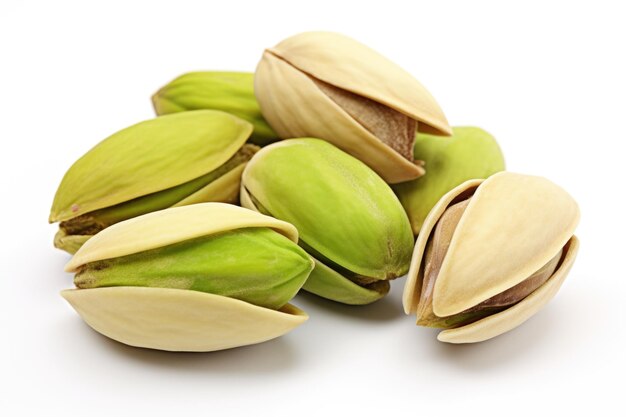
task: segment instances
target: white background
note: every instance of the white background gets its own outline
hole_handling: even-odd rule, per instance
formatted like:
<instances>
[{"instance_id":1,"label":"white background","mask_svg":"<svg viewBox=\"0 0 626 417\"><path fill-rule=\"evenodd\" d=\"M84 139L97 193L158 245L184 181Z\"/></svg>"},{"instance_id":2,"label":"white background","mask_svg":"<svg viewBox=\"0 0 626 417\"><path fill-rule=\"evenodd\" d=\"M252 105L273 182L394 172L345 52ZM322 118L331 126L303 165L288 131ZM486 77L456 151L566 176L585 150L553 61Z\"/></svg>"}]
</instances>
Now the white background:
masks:
<instances>
[{"instance_id":1,"label":"white background","mask_svg":"<svg viewBox=\"0 0 626 417\"><path fill-rule=\"evenodd\" d=\"M105 415L279 415L489 415L536 415L592 412L596 415L624 415L626 285L623 205L626 102L626 15L616 2L455 2L363 2L317 1L280 3L271 1L140 2L0 1L0 176L2 233L0 253L0 379L0 412L3 416L32 415L96 416ZM402 280L394 281L390 297L368 307L344 307L309 296L298 296L294 302L311 314L309 322L283 338L260 345L207 354L175 354L131 348L109 340L89 329L59 295L59 291L72 286L72 277L61 270L69 256L51 247L55 227L46 223L54 193L66 169L95 143L121 128L153 116L149 98L154 91L181 73L193 70L254 70L263 49L296 32L319 29L340 31L370 45L414 74L435 96L453 125L474 124L489 130L500 140L510 170L546 176L567 189L580 203L583 218L577 232L583 244L576 264L557 297L530 321L510 333L479 345L453 346L436 342L436 331L417 327L401 311Z\"/></svg>"}]
</instances>

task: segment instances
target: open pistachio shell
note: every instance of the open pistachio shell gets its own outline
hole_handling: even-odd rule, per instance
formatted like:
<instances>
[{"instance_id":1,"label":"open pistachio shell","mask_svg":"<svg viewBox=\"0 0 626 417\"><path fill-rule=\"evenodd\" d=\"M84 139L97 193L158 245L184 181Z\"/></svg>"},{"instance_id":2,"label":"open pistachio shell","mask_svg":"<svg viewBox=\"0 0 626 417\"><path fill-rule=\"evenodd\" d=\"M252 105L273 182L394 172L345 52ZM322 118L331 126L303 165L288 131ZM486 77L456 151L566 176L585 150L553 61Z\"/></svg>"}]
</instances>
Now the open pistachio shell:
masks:
<instances>
[{"instance_id":1,"label":"open pistachio shell","mask_svg":"<svg viewBox=\"0 0 626 417\"><path fill-rule=\"evenodd\" d=\"M107 337L132 346L171 351L191 351L202 352L219 350L258 343L281 336L305 322L308 317L304 312L288 304L278 311L260 307L238 300L206 293L176 289L129 287L109 287L92 289L66 290L61 294L75 309L90 327Z\"/></svg>"},{"instance_id":2,"label":"open pistachio shell","mask_svg":"<svg viewBox=\"0 0 626 417\"><path fill-rule=\"evenodd\" d=\"M388 182L395 183L417 178L424 173L421 164L414 161L412 149L415 129L423 132L448 135L450 129L443 113L433 98L418 81L395 64L369 48L345 36L328 32L309 32L293 36L266 50L256 70L255 93L265 118L281 138L311 136L326 140L363 161Z\"/></svg>"},{"instance_id":3,"label":"open pistachio shell","mask_svg":"<svg viewBox=\"0 0 626 417\"><path fill-rule=\"evenodd\" d=\"M407 271L413 244L412 233L404 210L387 184L364 164L325 141L309 138L301 138L282 141L265 147L255 155L245 169L242 178L241 205L295 224L300 234L300 245L323 266L315 268L304 288L323 297L349 304L365 304L377 300L387 293L389 286L386 281L403 275Z\"/></svg>"},{"instance_id":4,"label":"open pistachio shell","mask_svg":"<svg viewBox=\"0 0 626 417\"><path fill-rule=\"evenodd\" d=\"M55 239L56 246L74 253L80 241L115 223L150 212L174 206L209 201L237 203L240 177L243 167L258 148L254 145L244 144L252 129L250 123L223 112L207 110L201 110L165 116L146 121L123 130L104 140L75 162L65 175L56 193L50 216L50 222L60 221L60 232Z\"/></svg>"},{"instance_id":5,"label":"open pistachio shell","mask_svg":"<svg viewBox=\"0 0 626 417\"><path fill-rule=\"evenodd\" d=\"M65 272L76 272L79 266L95 261L123 256L153 249L177 243L182 241L242 228L251 227L266 227L271 228L294 242L298 242L298 232L294 226L286 222L233 205L220 203L203 203L164 210L151 213L116 224L99 233L87 241L65 266Z\"/></svg>"},{"instance_id":6,"label":"open pistachio shell","mask_svg":"<svg viewBox=\"0 0 626 417\"><path fill-rule=\"evenodd\" d=\"M63 295L91 327L114 339L131 345L158 349L188 351L205 351L256 343L276 337L305 321L307 317L305 313L286 303L276 310L226 296L182 288L162 287L148 283L146 287L122 285L64 291ZM99 233L85 243L66 266L66 271L82 273L94 263L122 259L160 248L170 248L177 244L208 236L221 237L234 230L271 229L286 237L285 241L300 251L299 265L304 264L306 276L298 277L301 286L314 264L296 244L298 237L297 229L290 224L240 207L221 203L203 203L157 211L115 224ZM165 270L160 275L159 282L167 283L169 275ZM119 281L133 282L133 276L122 276ZM123 265L117 271L133 271ZM94 275L101 272L97 266ZM289 297L297 291L297 286ZM267 269L273 266L263 265ZM270 300L274 294L268 294Z\"/></svg>"},{"instance_id":7,"label":"open pistachio shell","mask_svg":"<svg viewBox=\"0 0 626 417\"><path fill-rule=\"evenodd\" d=\"M263 118L253 90L254 74L247 72L232 72L202 71L200 72L192 72L181 75L157 91L152 97L152 101L155 111L159 115L163 115L185 111L208 109L225 111L249 122L254 126L254 130L248 141L258 145L264 145L278 140L277 136Z\"/></svg>"},{"instance_id":8,"label":"open pistachio shell","mask_svg":"<svg viewBox=\"0 0 626 417\"><path fill-rule=\"evenodd\" d=\"M414 147L414 154L418 155L426 161L427 172L421 177L414 180L392 185L393 189L406 211L409 217L414 234L418 234L426 216L443 195L457 186L470 179L484 179L495 173L505 169L505 165L503 155L494 137L484 130L477 127L453 127L453 134L449 137L435 136L421 133L417 135Z\"/></svg>"},{"instance_id":9,"label":"open pistachio shell","mask_svg":"<svg viewBox=\"0 0 626 417\"><path fill-rule=\"evenodd\" d=\"M416 243L403 297L405 313L417 313L421 300L426 247L439 220L448 207L457 202L470 199L454 231L432 290L432 310L437 317L451 318L469 311L475 306L521 283L552 261L556 254L563 253L556 269L544 284L522 300L500 312L489 315L485 318L450 331L447 335L455 334L455 343L462 343L464 327L480 328L483 336L489 338L515 327L530 316L553 295L571 266L579 243L573 235L579 220L579 210L575 201L562 189L544 178L503 172L494 175L485 180L469 180L443 196L427 216ZM505 317L514 317L508 327L500 323L497 330L484 330ZM467 342L476 341L481 337L475 335L467 337ZM441 341L448 337L442 334Z\"/></svg>"},{"instance_id":10,"label":"open pistachio shell","mask_svg":"<svg viewBox=\"0 0 626 417\"><path fill-rule=\"evenodd\" d=\"M565 254L559 267L549 280L531 294L518 303L509 308L467 325L458 328L445 330L439 333L438 340L450 343L472 343L487 340L504 333L520 325L536 313L555 296L570 270L577 254L579 246L579 240L573 235L566 248Z\"/></svg>"},{"instance_id":11,"label":"open pistachio shell","mask_svg":"<svg viewBox=\"0 0 626 417\"><path fill-rule=\"evenodd\" d=\"M181 113L145 121L118 132L101 142L73 164L64 177L55 196L50 216L50 222L63 221L99 209L108 207L185 183L208 173L226 162L245 142L252 130L252 126L247 122L223 112L204 110L202 111Z\"/></svg>"},{"instance_id":12,"label":"open pistachio shell","mask_svg":"<svg viewBox=\"0 0 626 417\"><path fill-rule=\"evenodd\" d=\"M507 173L501 173L483 182L476 190L454 234L435 287L434 312L442 317L458 313L521 282L551 260L572 236L579 220L579 210L575 201L561 188L543 178ZM494 262L495 258L503 262Z\"/></svg>"}]
</instances>

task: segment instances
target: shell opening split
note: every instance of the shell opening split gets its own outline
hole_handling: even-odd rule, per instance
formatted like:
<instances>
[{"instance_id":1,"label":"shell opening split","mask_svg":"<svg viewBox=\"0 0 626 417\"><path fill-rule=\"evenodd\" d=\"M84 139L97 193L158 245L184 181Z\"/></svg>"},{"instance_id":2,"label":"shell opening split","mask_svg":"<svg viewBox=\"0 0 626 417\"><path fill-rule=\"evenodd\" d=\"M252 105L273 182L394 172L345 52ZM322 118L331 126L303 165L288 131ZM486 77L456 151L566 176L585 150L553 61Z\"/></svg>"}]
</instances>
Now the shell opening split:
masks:
<instances>
[{"instance_id":1,"label":"shell opening split","mask_svg":"<svg viewBox=\"0 0 626 417\"><path fill-rule=\"evenodd\" d=\"M413 151L418 122L409 117L385 105L324 82L309 75L319 89L331 99L362 126L381 141L408 160L413 162Z\"/></svg>"},{"instance_id":2,"label":"shell opening split","mask_svg":"<svg viewBox=\"0 0 626 417\"><path fill-rule=\"evenodd\" d=\"M266 50L272 56L299 71L311 80L315 86L360 125L387 146L409 161L422 165L422 161L415 161L413 152L416 134L418 129L418 122L412 118L384 104L367 97L360 95L322 80L303 69L296 66L270 50Z\"/></svg>"},{"instance_id":3,"label":"shell opening split","mask_svg":"<svg viewBox=\"0 0 626 417\"><path fill-rule=\"evenodd\" d=\"M471 199L471 197L464 200L458 198L446 209L434 228L426 246L425 257L422 267L423 282L417 312L417 325L440 328L455 328L475 322L487 316L497 313L514 305L522 300L539 288L553 275L562 261L564 251L562 249L547 263L530 276L518 284L506 290L487 299L472 307L452 316L440 317L434 314L432 306L435 284L455 231Z\"/></svg>"}]
</instances>

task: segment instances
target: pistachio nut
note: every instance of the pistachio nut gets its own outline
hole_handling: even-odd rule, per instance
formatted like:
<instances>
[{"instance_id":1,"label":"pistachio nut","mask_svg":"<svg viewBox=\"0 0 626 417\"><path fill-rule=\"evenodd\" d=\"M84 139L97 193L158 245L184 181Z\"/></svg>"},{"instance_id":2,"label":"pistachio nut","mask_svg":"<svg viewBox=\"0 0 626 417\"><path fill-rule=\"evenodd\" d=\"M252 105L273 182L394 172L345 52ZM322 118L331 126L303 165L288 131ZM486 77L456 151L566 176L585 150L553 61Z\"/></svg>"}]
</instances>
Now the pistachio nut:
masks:
<instances>
[{"instance_id":1,"label":"pistachio nut","mask_svg":"<svg viewBox=\"0 0 626 417\"><path fill-rule=\"evenodd\" d=\"M407 314L416 313L418 325L448 329L438 334L439 341L454 343L470 343L486 340L515 328L533 315L555 295L573 264L579 245L578 240L573 234L579 220L579 208L570 195L558 186L544 178L504 172L500 172L484 180L470 180L458 186L442 197L426 218L417 240L403 296L404 309Z\"/></svg>"},{"instance_id":2,"label":"pistachio nut","mask_svg":"<svg viewBox=\"0 0 626 417\"><path fill-rule=\"evenodd\" d=\"M427 215L441 197L453 188L470 179L484 179L495 173L505 169L504 157L494 137L481 128L475 127L454 127L452 137L439 137L421 133L417 135L414 147L414 153L425 159L427 171L425 175L415 180L393 185L392 187L406 211L415 235L418 234Z\"/></svg>"},{"instance_id":3,"label":"pistachio nut","mask_svg":"<svg viewBox=\"0 0 626 417\"><path fill-rule=\"evenodd\" d=\"M253 129L248 122L221 111L200 110L165 116L139 123L116 133L101 142L74 163L65 175L56 193L49 218L50 223L60 222L59 231L55 237L55 246L73 253L94 234L115 223L143 214L170 207L209 201L236 203L238 199L241 172L258 147L244 143Z\"/></svg>"},{"instance_id":4,"label":"pistachio nut","mask_svg":"<svg viewBox=\"0 0 626 417\"><path fill-rule=\"evenodd\" d=\"M382 298L389 290L389 280L403 275L408 271L413 243L413 237L406 213L388 185L374 172L361 162L325 141L311 138L300 138L278 142L261 149L251 160L243 172L240 199L242 205L291 223L298 228L301 238L299 242L315 260L316 266L303 288L322 297L348 304L367 304Z\"/></svg>"},{"instance_id":5,"label":"pistachio nut","mask_svg":"<svg viewBox=\"0 0 626 417\"><path fill-rule=\"evenodd\" d=\"M254 95L253 86L254 74L245 72L225 72L207 71L205 72L192 72L181 75L157 91L152 97L152 103L157 114L162 115L184 111L205 109L220 110L230 113L251 123L255 127L249 139L249 142L262 146L277 140L277 136L264 119Z\"/></svg>"},{"instance_id":6,"label":"pistachio nut","mask_svg":"<svg viewBox=\"0 0 626 417\"><path fill-rule=\"evenodd\" d=\"M293 36L266 50L256 70L255 81L255 92L264 117L281 138L312 136L326 140L362 161L375 171L387 182L395 183L418 178L424 171L420 161L414 161L413 146L416 130L427 133L449 135L451 131L443 112L429 92L408 73L389 60L359 42L340 34L327 32L308 32Z\"/></svg>"},{"instance_id":7,"label":"pistachio nut","mask_svg":"<svg viewBox=\"0 0 626 417\"><path fill-rule=\"evenodd\" d=\"M77 288L63 291L62 295L92 328L110 338L129 345L171 351L210 351L257 343L277 337L303 323L308 318L305 313L287 303L303 285L314 265L306 252L297 245L298 232L291 224L246 209L225 203L201 203L193 205L162 210L121 222L98 233L81 247L66 267L66 271L76 273L74 282Z\"/></svg>"}]
</instances>

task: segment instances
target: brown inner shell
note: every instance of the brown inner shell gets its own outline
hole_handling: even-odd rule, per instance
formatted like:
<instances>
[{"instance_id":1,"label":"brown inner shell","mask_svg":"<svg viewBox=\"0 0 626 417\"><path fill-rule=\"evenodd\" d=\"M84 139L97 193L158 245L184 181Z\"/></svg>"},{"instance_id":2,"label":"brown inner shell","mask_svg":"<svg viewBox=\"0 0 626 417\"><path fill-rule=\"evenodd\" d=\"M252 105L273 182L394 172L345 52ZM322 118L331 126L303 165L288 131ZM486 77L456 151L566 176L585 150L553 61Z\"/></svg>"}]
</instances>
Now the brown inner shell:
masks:
<instances>
[{"instance_id":1,"label":"brown inner shell","mask_svg":"<svg viewBox=\"0 0 626 417\"><path fill-rule=\"evenodd\" d=\"M337 87L310 76L318 88L367 130L388 146L393 149L409 161L414 162L413 150L418 123L409 117L385 105Z\"/></svg>"},{"instance_id":2,"label":"brown inner shell","mask_svg":"<svg viewBox=\"0 0 626 417\"><path fill-rule=\"evenodd\" d=\"M433 290L439 273L455 231L471 199L471 197L447 208L439 220L426 246L423 267L423 280L421 294L417 312L418 319L417 324L430 327L452 328L471 323L492 314L499 312L520 301L533 292L547 281L558 267L563 251L559 251L550 261L522 282L458 314L447 317L437 317L432 310Z\"/></svg>"}]
</instances>

